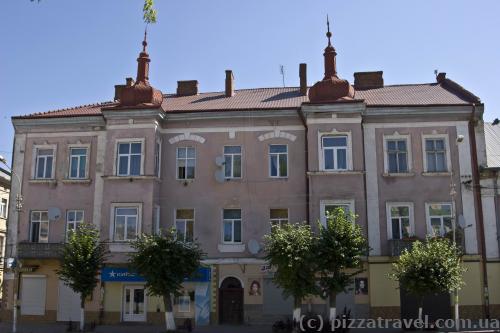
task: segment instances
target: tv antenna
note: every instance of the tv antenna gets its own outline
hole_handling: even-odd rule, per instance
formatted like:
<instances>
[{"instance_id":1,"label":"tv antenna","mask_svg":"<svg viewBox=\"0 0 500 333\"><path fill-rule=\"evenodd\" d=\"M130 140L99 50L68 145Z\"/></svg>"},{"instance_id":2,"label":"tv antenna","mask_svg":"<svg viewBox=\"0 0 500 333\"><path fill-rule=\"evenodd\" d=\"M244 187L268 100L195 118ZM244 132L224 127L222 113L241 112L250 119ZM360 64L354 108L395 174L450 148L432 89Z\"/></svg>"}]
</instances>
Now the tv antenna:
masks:
<instances>
[{"instance_id":1,"label":"tv antenna","mask_svg":"<svg viewBox=\"0 0 500 333\"><path fill-rule=\"evenodd\" d=\"M282 77L282 82L284 88L285 86L285 70L283 65L280 65L280 73Z\"/></svg>"}]
</instances>

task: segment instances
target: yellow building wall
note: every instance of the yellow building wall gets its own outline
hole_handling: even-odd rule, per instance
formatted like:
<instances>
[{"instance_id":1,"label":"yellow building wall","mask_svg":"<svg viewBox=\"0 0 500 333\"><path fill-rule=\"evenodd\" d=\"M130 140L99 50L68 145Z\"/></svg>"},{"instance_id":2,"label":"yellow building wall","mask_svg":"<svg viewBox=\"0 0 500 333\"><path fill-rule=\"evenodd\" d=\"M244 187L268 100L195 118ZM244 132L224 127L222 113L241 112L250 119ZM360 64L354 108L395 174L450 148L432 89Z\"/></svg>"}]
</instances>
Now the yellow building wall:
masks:
<instances>
[{"instance_id":1,"label":"yellow building wall","mask_svg":"<svg viewBox=\"0 0 500 333\"><path fill-rule=\"evenodd\" d=\"M369 278L368 282L369 286L369 292L370 302L372 307L396 306L400 306L400 295L397 282L389 279L388 274L392 271L391 263L373 263L369 265Z\"/></svg>"},{"instance_id":2,"label":"yellow building wall","mask_svg":"<svg viewBox=\"0 0 500 333\"><path fill-rule=\"evenodd\" d=\"M487 264L488 276L488 284L489 290L490 304L500 304L500 262L493 262Z\"/></svg>"},{"instance_id":3,"label":"yellow building wall","mask_svg":"<svg viewBox=\"0 0 500 333\"><path fill-rule=\"evenodd\" d=\"M459 292L459 300L460 304L465 305L482 305L482 299L481 276L480 263L478 262L465 262L464 265L467 270L464 274L464 280L465 284Z\"/></svg>"}]
</instances>

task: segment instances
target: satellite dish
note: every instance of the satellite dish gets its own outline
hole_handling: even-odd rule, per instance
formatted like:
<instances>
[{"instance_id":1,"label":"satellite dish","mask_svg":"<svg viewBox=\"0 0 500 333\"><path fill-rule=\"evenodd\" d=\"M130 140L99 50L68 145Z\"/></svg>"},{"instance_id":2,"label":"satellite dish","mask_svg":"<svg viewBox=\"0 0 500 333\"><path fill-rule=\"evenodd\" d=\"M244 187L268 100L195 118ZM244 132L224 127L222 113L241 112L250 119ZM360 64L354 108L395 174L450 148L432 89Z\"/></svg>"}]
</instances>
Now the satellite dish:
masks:
<instances>
[{"instance_id":1,"label":"satellite dish","mask_svg":"<svg viewBox=\"0 0 500 333\"><path fill-rule=\"evenodd\" d=\"M225 160L224 156L217 156L215 160L216 165L219 166L219 167L224 165L225 164Z\"/></svg>"},{"instance_id":2,"label":"satellite dish","mask_svg":"<svg viewBox=\"0 0 500 333\"><path fill-rule=\"evenodd\" d=\"M465 229L466 225L465 219L463 215L462 214L458 216L458 225L463 229Z\"/></svg>"},{"instance_id":3,"label":"satellite dish","mask_svg":"<svg viewBox=\"0 0 500 333\"><path fill-rule=\"evenodd\" d=\"M248 243L248 248L250 253L255 255L259 253L260 249L261 248L259 243L254 239L250 239Z\"/></svg>"},{"instance_id":4,"label":"satellite dish","mask_svg":"<svg viewBox=\"0 0 500 333\"><path fill-rule=\"evenodd\" d=\"M48 217L50 221L54 221L58 220L61 216L61 212L59 208L55 207L49 207L48 210Z\"/></svg>"},{"instance_id":5,"label":"satellite dish","mask_svg":"<svg viewBox=\"0 0 500 333\"><path fill-rule=\"evenodd\" d=\"M225 182L225 178L224 171L219 169L215 173L215 178L218 183L223 183Z\"/></svg>"}]
</instances>

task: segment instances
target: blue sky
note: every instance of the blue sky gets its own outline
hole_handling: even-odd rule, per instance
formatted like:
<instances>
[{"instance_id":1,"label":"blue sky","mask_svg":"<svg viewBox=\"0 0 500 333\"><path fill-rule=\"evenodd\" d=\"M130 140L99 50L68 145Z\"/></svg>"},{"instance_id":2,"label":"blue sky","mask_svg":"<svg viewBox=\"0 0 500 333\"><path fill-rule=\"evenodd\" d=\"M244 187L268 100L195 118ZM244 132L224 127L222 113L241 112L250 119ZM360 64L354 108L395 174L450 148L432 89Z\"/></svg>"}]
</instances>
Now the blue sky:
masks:
<instances>
[{"instance_id":1,"label":"blue sky","mask_svg":"<svg viewBox=\"0 0 500 333\"><path fill-rule=\"evenodd\" d=\"M233 69L237 88L281 86L280 64L284 66L286 86L298 86L298 63L308 63L308 80L310 85L323 77L322 51L326 45L325 30L325 15L330 15L339 74L352 82L355 71L383 70L386 84L434 82L434 69L447 72L448 76L481 97L486 106L485 120L500 117L499 79L500 75L500 22L497 16L500 11L500 1L462 0L420 1L352 0L348 1L264 0L231 1L227 0L156 0L159 22L149 28L149 51L151 59L150 81L164 92L174 92L177 80L198 79L201 91L219 91L224 89L224 69ZM38 3L27 0L2 0L0 4L0 153L10 160L13 134L10 116L110 100L113 96L115 84L123 83L126 76L135 76L137 55L140 50L144 27L142 20L142 0L42 0Z\"/></svg>"}]
</instances>

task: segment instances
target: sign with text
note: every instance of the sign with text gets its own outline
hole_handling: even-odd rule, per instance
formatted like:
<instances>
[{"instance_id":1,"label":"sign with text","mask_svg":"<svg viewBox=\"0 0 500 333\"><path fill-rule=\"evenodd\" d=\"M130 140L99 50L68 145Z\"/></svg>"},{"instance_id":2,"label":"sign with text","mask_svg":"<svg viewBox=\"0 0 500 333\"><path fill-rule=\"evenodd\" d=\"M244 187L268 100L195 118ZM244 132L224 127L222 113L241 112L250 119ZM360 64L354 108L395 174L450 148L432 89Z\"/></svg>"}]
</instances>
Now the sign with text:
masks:
<instances>
[{"instance_id":1,"label":"sign with text","mask_svg":"<svg viewBox=\"0 0 500 333\"><path fill-rule=\"evenodd\" d=\"M131 271L125 267L104 267L101 272L101 281L106 282L145 282L144 278L135 272ZM191 277L187 277L183 280L186 282L207 282L211 280L211 272L210 268L206 267L200 267Z\"/></svg>"}]
</instances>

